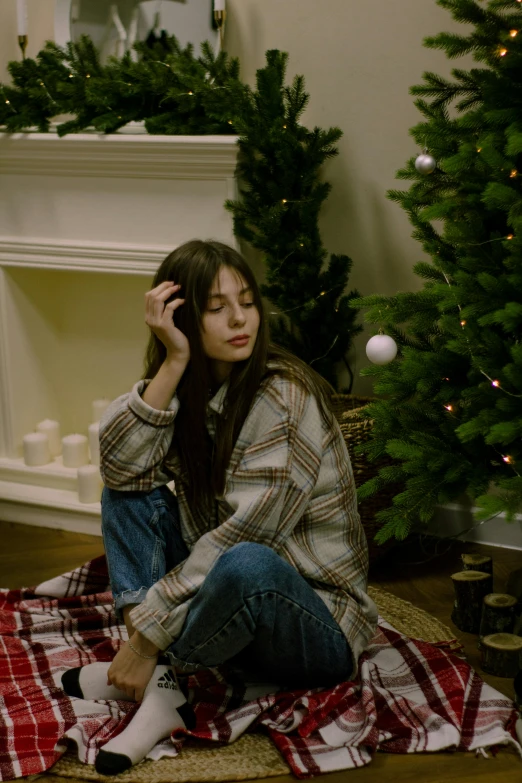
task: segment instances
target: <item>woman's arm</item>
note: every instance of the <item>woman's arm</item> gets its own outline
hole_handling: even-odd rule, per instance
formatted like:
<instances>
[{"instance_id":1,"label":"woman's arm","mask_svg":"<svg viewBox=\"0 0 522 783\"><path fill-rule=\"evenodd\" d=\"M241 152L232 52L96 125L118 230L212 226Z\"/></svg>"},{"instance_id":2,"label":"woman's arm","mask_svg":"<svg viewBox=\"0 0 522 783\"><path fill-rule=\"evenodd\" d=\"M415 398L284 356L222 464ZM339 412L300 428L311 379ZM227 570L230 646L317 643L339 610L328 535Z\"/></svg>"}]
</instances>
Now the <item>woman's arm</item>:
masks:
<instances>
[{"instance_id":1,"label":"woman's arm","mask_svg":"<svg viewBox=\"0 0 522 783\"><path fill-rule=\"evenodd\" d=\"M165 361L153 380L140 380L128 394L123 395L114 400L104 413L100 422L100 469L104 483L110 488L126 491L149 491L155 486L169 482L172 477L162 471L161 465L170 447L174 431L174 421L180 404L175 392L186 366L183 362Z\"/></svg>"},{"instance_id":2,"label":"woman's arm","mask_svg":"<svg viewBox=\"0 0 522 783\"><path fill-rule=\"evenodd\" d=\"M142 396L143 401L153 408L159 410L167 410L187 366L187 362L181 361L174 359L166 359L163 363L155 377L151 380Z\"/></svg>"}]
</instances>

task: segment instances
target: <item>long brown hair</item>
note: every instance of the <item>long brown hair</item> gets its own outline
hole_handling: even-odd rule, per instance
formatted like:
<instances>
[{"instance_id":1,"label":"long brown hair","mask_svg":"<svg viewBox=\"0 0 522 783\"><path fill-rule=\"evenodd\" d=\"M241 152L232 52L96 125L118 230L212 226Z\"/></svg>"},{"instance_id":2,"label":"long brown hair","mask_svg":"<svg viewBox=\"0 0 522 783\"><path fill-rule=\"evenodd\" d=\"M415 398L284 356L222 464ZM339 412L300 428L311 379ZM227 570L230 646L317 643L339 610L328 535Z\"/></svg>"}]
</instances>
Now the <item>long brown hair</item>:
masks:
<instances>
[{"instance_id":1,"label":"long brown hair","mask_svg":"<svg viewBox=\"0 0 522 783\"><path fill-rule=\"evenodd\" d=\"M178 451L181 467L181 477L186 487L188 501L193 508L208 509L214 498L224 493L226 472L236 440L262 382L273 375L281 375L294 381L316 397L325 425L331 426L333 416L328 399L335 389L311 367L286 349L271 342L260 291L252 271L241 255L234 249L218 241L191 240L180 246L165 258L154 276L153 288L165 280L181 284L181 295L186 301L175 313L176 326L188 337L191 358L177 388L180 409L176 418L172 448ZM234 363L229 378L229 385L222 413L217 419L214 449L205 425L206 413L212 379L210 361L204 352L201 337L202 320L214 280L223 265L245 280L252 290L253 300L259 314L260 322L256 341L251 355L248 359ZM144 379L153 379L166 357L166 347L151 330L144 365ZM277 369L266 367L269 360L277 361Z\"/></svg>"}]
</instances>

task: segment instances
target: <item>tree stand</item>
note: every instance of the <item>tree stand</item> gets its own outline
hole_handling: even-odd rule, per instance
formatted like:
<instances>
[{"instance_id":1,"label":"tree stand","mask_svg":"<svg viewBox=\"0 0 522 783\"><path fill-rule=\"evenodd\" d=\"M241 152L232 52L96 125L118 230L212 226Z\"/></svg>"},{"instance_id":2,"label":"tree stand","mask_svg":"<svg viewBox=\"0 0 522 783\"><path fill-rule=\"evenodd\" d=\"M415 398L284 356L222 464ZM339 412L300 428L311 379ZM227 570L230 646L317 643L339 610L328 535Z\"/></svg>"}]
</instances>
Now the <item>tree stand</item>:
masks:
<instances>
[{"instance_id":1,"label":"tree stand","mask_svg":"<svg viewBox=\"0 0 522 783\"><path fill-rule=\"evenodd\" d=\"M451 575L455 592L455 601L451 616L453 623L462 631L478 634L480 626L483 600L486 595L492 592L493 576L490 574L473 570L465 570Z\"/></svg>"},{"instance_id":2,"label":"tree stand","mask_svg":"<svg viewBox=\"0 0 522 783\"><path fill-rule=\"evenodd\" d=\"M509 634L513 633L517 600L513 595L492 593L485 596L483 600L482 613L480 627L480 638L493 634L505 633Z\"/></svg>"},{"instance_id":3,"label":"tree stand","mask_svg":"<svg viewBox=\"0 0 522 783\"><path fill-rule=\"evenodd\" d=\"M515 677L521 668L522 646L522 637L513 634L503 633L498 633L486 636L482 639L480 644L481 656L481 666L484 672L501 677Z\"/></svg>"}]
</instances>

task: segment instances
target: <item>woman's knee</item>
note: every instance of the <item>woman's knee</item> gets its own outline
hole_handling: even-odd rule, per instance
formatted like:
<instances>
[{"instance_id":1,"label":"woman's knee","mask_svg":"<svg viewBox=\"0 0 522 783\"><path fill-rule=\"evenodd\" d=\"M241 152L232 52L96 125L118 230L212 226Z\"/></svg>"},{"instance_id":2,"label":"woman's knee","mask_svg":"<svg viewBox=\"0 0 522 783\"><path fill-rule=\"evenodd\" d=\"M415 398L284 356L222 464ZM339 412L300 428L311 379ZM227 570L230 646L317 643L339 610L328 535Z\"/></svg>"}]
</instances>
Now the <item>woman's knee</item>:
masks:
<instances>
[{"instance_id":1,"label":"woman's knee","mask_svg":"<svg viewBox=\"0 0 522 783\"><path fill-rule=\"evenodd\" d=\"M276 552L266 545L253 542L242 542L233 546L220 557L209 573L213 580L218 580L226 584L231 584L237 589L242 585L251 589L258 589L262 586L267 587L269 582L274 581L270 578L282 568L289 567Z\"/></svg>"}]
</instances>

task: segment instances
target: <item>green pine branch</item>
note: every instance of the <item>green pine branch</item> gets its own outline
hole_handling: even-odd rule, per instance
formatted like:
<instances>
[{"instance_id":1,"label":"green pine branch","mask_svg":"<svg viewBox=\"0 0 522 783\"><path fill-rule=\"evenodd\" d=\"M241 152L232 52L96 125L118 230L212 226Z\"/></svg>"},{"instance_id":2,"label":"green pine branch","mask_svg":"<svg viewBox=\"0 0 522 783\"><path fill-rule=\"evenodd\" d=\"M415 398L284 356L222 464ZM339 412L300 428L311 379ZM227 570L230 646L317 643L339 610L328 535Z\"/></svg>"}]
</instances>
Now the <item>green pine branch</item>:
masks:
<instances>
[{"instance_id":1,"label":"green pine branch","mask_svg":"<svg viewBox=\"0 0 522 783\"><path fill-rule=\"evenodd\" d=\"M510 35L511 30L522 31L522 10L509 1L437 0L458 21L474 26L467 36L444 33L425 39L426 47L443 49L450 59L468 53L488 67L452 71L452 80L425 72L424 83L411 88L423 120L409 131L421 149L426 146L437 161L435 173L425 176L417 173L412 157L396 176L411 183L408 190L390 190L387 196L406 212L413 227L413 233L431 260L418 261L413 270L423 283L420 291L389 296L375 295L354 300L354 306L365 308L365 319L394 337L399 345L398 359L389 365L368 367L363 373L374 379L379 400L368 407L373 421L372 438L359 449L372 461L387 456L395 461L358 489L359 498L369 498L394 483L398 488L392 504L376 516L382 525L376 539L380 543L393 536L399 539L431 520L437 504L457 499L465 491L481 509L479 519L504 512L509 521L522 510L522 323L522 82L522 35Z\"/></svg>"},{"instance_id":2,"label":"green pine branch","mask_svg":"<svg viewBox=\"0 0 522 783\"><path fill-rule=\"evenodd\" d=\"M324 162L337 154L336 144L342 135L340 128L307 128L299 122L309 100L302 76L296 76L290 85L284 84L288 55L273 49L266 52L266 65L257 72L256 90L241 82L238 60L221 51L216 57L210 44L205 42L198 57L190 44L182 48L174 35L149 47L145 42L136 43L137 62L128 52L120 59L112 57L102 66L97 51L86 35L62 48L49 41L36 58L8 64L14 84L0 86L0 124L8 133L34 128L47 133L54 117L65 114L70 117L56 127L59 136L91 128L103 133L114 133L131 121L144 122L147 132L157 134L239 134L239 173L242 185L242 200L228 200L225 205L232 213L235 234L263 253L266 266L266 281L261 292L280 313L272 322L272 339L293 351L337 387L337 368L340 361L345 364L353 381L353 374L346 359L353 337L363 329L356 322L358 311L351 305L359 292L346 290L353 261L345 255L328 254L322 243L318 226L319 212L332 187L319 176Z\"/></svg>"}]
</instances>

